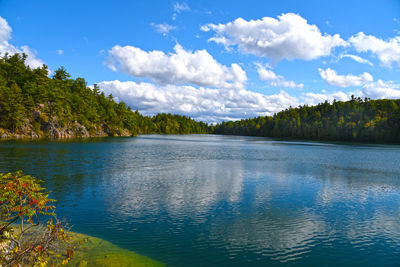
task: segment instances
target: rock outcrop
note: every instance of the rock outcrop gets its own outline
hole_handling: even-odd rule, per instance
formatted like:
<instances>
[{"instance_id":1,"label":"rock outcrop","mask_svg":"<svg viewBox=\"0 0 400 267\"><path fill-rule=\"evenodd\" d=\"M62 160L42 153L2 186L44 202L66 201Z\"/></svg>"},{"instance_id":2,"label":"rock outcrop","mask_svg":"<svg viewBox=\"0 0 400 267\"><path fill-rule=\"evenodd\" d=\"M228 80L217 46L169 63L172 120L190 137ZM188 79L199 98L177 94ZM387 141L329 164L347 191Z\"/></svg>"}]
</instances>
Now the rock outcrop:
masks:
<instances>
[{"instance_id":1,"label":"rock outcrop","mask_svg":"<svg viewBox=\"0 0 400 267\"><path fill-rule=\"evenodd\" d=\"M13 132L6 130L0 128L0 139L37 139L41 138L58 139L83 138L95 137L118 136L131 136L128 130L124 129L120 130L111 130L104 124L94 124L88 129L83 125L76 121L71 122L64 125L61 124L56 116L51 117L45 122L41 121L42 115L40 108L32 113L32 119L25 119L23 125L19 127Z\"/></svg>"}]
</instances>

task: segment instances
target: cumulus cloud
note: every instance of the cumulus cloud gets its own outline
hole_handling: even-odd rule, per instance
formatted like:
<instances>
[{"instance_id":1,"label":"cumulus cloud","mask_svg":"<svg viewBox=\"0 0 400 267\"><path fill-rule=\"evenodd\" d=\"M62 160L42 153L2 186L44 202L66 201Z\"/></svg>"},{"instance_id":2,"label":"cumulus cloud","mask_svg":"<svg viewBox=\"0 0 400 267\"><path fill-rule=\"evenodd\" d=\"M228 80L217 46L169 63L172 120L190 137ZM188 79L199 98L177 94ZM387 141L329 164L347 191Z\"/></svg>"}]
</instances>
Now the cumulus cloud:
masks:
<instances>
[{"instance_id":1,"label":"cumulus cloud","mask_svg":"<svg viewBox=\"0 0 400 267\"><path fill-rule=\"evenodd\" d=\"M109 52L108 66L114 71L119 70L135 77L142 77L147 78L161 85L170 84L194 84L200 86L210 86L222 88L243 88L247 78L245 71L237 64L233 64L229 67L223 65L218 62L205 50L187 51L177 44L174 48L175 53L166 54L157 50L148 52L133 46L114 46Z\"/></svg>"},{"instance_id":2,"label":"cumulus cloud","mask_svg":"<svg viewBox=\"0 0 400 267\"><path fill-rule=\"evenodd\" d=\"M385 82L381 80L374 82L370 82L364 85L359 89L354 92L348 92L338 91L330 93L324 90L320 93L304 93L301 98L305 104L314 105L327 101L331 102L335 99L339 101L345 101L350 100L351 96L352 95L363 98L380 99L400 99L400 85L389 82Z\"/></svg>"},{"instance_id":3,"label":"cumulus cloud","mask_svg":"<svg viewBox=\"0 0 400 267\"><path fill-rule=\"evenodd\" d=\"M56 51L58 55L61 55L65 52L63 50L60 49L56 50Z\"/></svg>"},{"instance_id":4,"label":"cumulus cloud","mask_svg":"<svg viewBox=\"0 0 400 267\"><path fill-rule=\"evenodd\" d=\"M370 52L377 56L377 57L384 66L390 67L394 64L400 65L400 36L395 37L385 41L374 36L370 35L365 35L362 31L354 36L353 36L348 40L355 48L359 52Z\"/></svg>"},{"instance_id":5,"label":"cumulus cloud","mask_svg":"<svg viewBox=\"0 0 400 267\"><path fill-rule=\"evenodd\" d=\"M11 34L12 30L8 23L7 22L4 18L0 17L0 40L2 44L10 39L11 39Z\"/></svg>"},{"instance_id":6,"label":"cumulus cloud","mask_svg":"<svg viewBox=\"0 0 400 267\"><path fill-rule=\"evenodd\" d=\"M373 66L373 63L368 60L358 56L350 54L343 54L339 56L338 60L345 58L349 58L359 63L364 64L369 64L367 65Z\"/></svg>"},{"instance_id":7,"label":"cumulus cloud","mask_svg":"<svg viewBox=\"0 0 400 267\"><path fill-rule=\"evenodd\" d=\"M225 24L208 24L201 27L201 31L215 31L215 36L209 40L223 45L228 49L233 46L237 46L240 51L258 56L269 58L276 62L283 59L291 60L296 59L310 60L325 56L330 55L333 48L340 46L346 46L347 44L338 34L332 35L326 34L322 34L317 26L308 24L307 20L297 14L289 13L280 15L277 19L269 17L265 17L261 19L247 21L241 18Z\"/></svg>"},{"instance_id":8,"label":"cumulus cloud","mask_svg":"<svg viewBox=\"0 0 400 267\"><path fill-rule=\"evenodd\" d=\"M315 105L327 101L331 102L335 99L338 101L348 101L352 95L363 98L367 97L373 99L393 99L400 98L400 85L395 84L379 80L376 82L371 82L366 84L355 92L346 92L340 91L328 92L324 90L318 93L314 92L306 92L301 94L298 98L293 96L282 90L278 94L266 95L242 89L240 90L207 88L201 87L169 85L161 86L151 83L141 83L129 81L125 82L117 81L105 81L98 84L101 90L107 94L111 94L118 100L123 101L134 109L138 109L142 113L146 115L153 115L160 112L187 115L195 119L210 122L219 122L225 120L236 120L261 116L272 115L291 106L295 107L301 104Z\"/></svg>"},{"instance_id":9,"label":"cumulus cloud","mask_svg":"<svg viewBox=\"0 0 400 267\"><path fill-rule=\"evenodd\" d=\"M155 31L163 35L164 36L168 35L168 33L172 30L176 29L178 27L171 25L170 25L166 23L159 24L151 23L151 25Z\"/></svg>"},{"instance_id":10,"label":"cumulus cloud","mask_svg":"<svg viewBox=\"0 0 400 267\"><path fill-rule=\"evenodd\" d=\"M377 82L369 83L365 85L359 90L355 92L355 95L357 96L364 97L362 98L367 97L373 99L398 99L400 98L400 94L399 85L382 81L383 80L378 80Z\"/></svg>"},{"instance_id":11,"label":"cumulus cloud","mask_svg":"<svg viewBox=\"0 0 400 267\"><path fill-rule=\"evenodd\" d=\"M33 50L27 46L16 47L8 42L11 40L11 34L12 30L8 23L4 18L0 17L0 54L4 54L7 53L11 55L18 53L25 53L27 56L26 62L30 67L35 68L41 67L44 63L42 60L36 57L36 51Z\"/></svg>"},{"instance_id":12,"label":"cumulus cloud","mask_svg":"<svg viewBox=\"0 0 400 267\"><path fill-rule=\"evenodd\" d=\"M345 75L338 75L336 71L332 69L328 68L325 70L319 68L319 73L322 79L324 79L328 84L341 87L358 86L373 81L373 79L372 75L366 72L357 76L351 74Z\"/></svg>"},{"instance_id":13,"label":"cumulus cloud","mask_svg":"<svg viewBox=\"0 0 400 267\"><path fill-rule=\"evenodd\" d=\"M287 81L283 76L279 75L278 75L271 70L266 68L259 64L256 64L259 77L260 80L263 80L268 82L271 86L278 87L283 87L295 89L300 89L304 87L304 85L300 83L301 84L297 84L293 81Z\"/></svg>"},{"instance_id":14,"label":"cumulus cloud","mask_svg":"<svg viewBox=\"0 0 400 267\"><path fill-rule=\"evenodd\" d=\"M337 91L335 92L329 93L325 91L322 91L322 93L311 93L313 92L304 93L301 98L303 99L304 104L312 105L316 105L320 103L322 103L326 101L331 102L335 99L338 101L347 101L349 98L348 94L345 93L341 91Z\"/></svg>"},{"instance_id":15,"label":"cumulus cloud","mask_svg":"<svg viewBox=\"0 0 400 267\"><path fill-rule=\"evenodd\" d=\"M101 90L107 94L111 94L146 115L151 115L160 112L167 112L188 115L195 119L211 122L217 122L223 120L233 120L251 117L269 115L291 106L297 106L299 103L297 99L284 91L273 95L265 95L242 89L241 90L225 89L196 88L192 86L182 86L170 85L160 86L150 83L138 83L130 81L126 82L116 81L105 81L98 84Z\"/></svg>"}]
</instances>

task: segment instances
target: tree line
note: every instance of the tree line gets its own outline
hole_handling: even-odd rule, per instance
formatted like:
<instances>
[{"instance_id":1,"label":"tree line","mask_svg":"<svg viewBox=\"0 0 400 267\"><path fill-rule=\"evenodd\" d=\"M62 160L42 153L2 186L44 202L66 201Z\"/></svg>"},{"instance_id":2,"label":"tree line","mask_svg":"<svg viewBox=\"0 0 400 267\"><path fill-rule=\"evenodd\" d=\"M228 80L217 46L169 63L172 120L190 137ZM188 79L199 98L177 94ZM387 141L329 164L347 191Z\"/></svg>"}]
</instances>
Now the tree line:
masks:
<instances>
[{"instance_id":1,"label":"tree line","mask_svg":"<svg viewBox=\"0 0 400 267\"><path fill-rule=\"evenodd\" d=\"M186 116L161 113L154 116L144 116L137 111L134 111L123 102L116 102L111 94L106 96L96 84L91 89L83 78L72 79L69 73L62 67L54 71L52 77L48 76L49 71L47 66L33 69L26 65L26 55L15 54L11 56L5 53L0 59L0 135L5 131L12 133L23 133L27 131L27 124L30 131L46 136L49 124L56 122L56 126L61 128L76 123L84 126L90 136L96 136L96 132L100 127L107 135L168 134L179 134L206 133L304 139L338 141L354 141L384 143L400 143L400 100L372 100L367 98L363 99L353 96L350 101L334 101L330 103L326 101L315 106L304 105L294 108L289 108L270 116L264 116L236 121L223 122L213 126L203 122L198 122Z\"/></svg>"},{"instance_id":2,"label":"tree line","mask_svg":"<svg viewBox=\"0 0 400 267\"><path fill-rule=\"evenodd\" d=\"M223 122L215 126L214 133L219 134L253 136L318 140L341 141L349 141L383 143L400 143L400 100L390 100L386 99L378 100L372 100L368 98L363 99L352 96L350 101L338 101L334 100L332 104L326 101L315 106L302 105L296 108L289 108L283 111L277 113L272 116L265 116L235 121Z\"/></svg>"},{"instance_id":3,"label":"tree line","mask_svg":"<svg viewBox=\"0 0 400 267\"><path fill-rule=\"evenodd\" d=\"M69 73L62 67L54 71L52 77L48 76L49 70L47 66L33 69L26 65L26 55L22 54L4 55L0 59L0 131L25 134L27 123L31 131L46 136L46 125L56 120L57 127L64 127L76 122L84 126L91 135L98 129L102 127L108 135L120 135L127 132L131 135L155 133L166 134L178 134L209 133L211 128L207 123L196 121L186 116L167 114L161 114L151 117L141 115L138 111L133 111L123 102L116 102L111 94L107 96L95 84L93 88L88 87L86 81L82 78L72 79Z\"/></svg>"}]
</instances>

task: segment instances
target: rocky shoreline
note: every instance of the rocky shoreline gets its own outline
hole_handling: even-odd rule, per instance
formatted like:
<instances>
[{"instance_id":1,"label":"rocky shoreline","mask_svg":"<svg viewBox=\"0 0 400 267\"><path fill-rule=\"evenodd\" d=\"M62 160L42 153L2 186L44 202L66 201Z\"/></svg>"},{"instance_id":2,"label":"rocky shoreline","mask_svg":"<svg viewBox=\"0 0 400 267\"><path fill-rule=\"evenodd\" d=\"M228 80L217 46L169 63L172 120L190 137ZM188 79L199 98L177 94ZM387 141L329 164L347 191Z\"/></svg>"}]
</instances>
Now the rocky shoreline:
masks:
<instances>
[{"instance_id":1,"label":"rocky shoreline","mask_svg":"<svg viewBox=\"0 0 400 267\"><path fill-rule=\"evenodd\" d=\"M101 124L99 125L93 125L89 130L83 125L76 121L67 124L62 126L58 121L57 118L53 118L47 122L40 125L40 128L34 125L29 119L26 119L24 125L18 128L13 132L0 128L0 139L61 139L84 138L98 137L119 136L133 136L129 131L125 129L111 132L106 125Z\"/></svg>"}]
</instances>

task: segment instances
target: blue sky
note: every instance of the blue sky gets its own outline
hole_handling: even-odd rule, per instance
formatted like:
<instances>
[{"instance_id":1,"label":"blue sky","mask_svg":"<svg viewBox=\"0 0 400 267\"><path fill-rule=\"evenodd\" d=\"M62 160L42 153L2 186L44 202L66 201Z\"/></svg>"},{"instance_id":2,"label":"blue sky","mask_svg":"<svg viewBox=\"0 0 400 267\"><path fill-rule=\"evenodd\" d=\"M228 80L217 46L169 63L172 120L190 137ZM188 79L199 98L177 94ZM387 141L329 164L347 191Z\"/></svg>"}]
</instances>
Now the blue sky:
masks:
<instances>
[{"instance_id":1,"label":"blue sky","mask_svg":"<svg viewBox=\"0 0 400 267\"><path fill-rule=\"evenodd\" d=\"M346 100L352 95L376 99L385 98L400 98L400 0L368 1L282 1L27 1L0 1L0 52L18 53L22 51L28 54L28 62L33 68L45 62L52 71L63 65L75 77L84 77L90 86L96 82L102 90L145 114L168 112L189 115L196 119L212 122L272 114L288 107L303 104L314 104L327 100Z\"/></svg>"}]
</instances>

